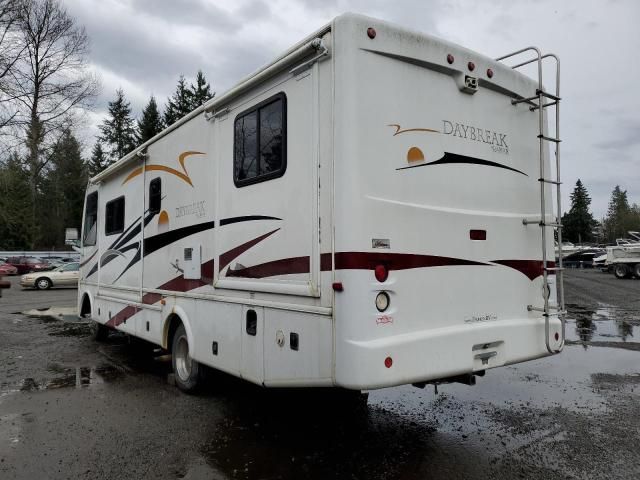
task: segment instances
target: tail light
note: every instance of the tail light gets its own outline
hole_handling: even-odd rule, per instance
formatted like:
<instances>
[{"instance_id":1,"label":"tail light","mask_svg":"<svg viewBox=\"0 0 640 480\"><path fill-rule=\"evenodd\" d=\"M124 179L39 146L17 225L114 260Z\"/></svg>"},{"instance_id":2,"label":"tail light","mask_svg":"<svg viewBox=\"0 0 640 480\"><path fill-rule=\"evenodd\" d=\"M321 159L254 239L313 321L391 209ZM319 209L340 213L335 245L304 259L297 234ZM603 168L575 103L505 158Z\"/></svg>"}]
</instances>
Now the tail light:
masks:
<instances>
[{"instance_id":1,"label":"tail light","mask_svg":"<svg viewBox=\"0 0 640 480\"><path fill-rule=\"evenodd\" d=\"M388 269L383 265L377 265L374 270L375 278L380 282L384 282L387 280L388 276Z\"/></svg>"}]
</instances>

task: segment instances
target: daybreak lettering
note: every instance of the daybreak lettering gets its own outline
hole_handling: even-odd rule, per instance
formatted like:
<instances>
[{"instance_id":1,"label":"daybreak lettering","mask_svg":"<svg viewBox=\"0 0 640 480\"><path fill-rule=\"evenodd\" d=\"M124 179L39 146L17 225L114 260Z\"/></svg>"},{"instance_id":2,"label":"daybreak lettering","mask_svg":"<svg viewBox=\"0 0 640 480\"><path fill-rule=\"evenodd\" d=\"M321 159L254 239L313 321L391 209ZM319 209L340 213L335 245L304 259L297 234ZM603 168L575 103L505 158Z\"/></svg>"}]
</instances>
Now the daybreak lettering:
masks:
<instances>
[{"instance_id":1,"label":"daybreak lettering","mask_svg":"<svg viewBox=\"0 0 640 480\"><path fill-rule=\"evenodd\" d=\"M443 134L450 135L473 141L482 142L497 147L509 148L506 140L507 134L500 133L490 130L463 124L446 120L443 120Z\"/></svg>"}]
</instances>

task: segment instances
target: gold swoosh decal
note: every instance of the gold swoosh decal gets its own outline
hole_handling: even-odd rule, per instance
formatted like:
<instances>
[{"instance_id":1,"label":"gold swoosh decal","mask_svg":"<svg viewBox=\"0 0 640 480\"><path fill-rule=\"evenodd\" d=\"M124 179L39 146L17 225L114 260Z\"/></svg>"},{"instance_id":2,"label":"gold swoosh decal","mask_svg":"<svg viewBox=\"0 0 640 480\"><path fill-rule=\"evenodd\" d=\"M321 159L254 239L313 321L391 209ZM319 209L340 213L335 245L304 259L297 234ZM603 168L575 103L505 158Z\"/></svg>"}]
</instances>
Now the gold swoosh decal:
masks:
<instances>
[{"instance_id":1,"label":"gold swoosh decal","mask_svg":"<svg viewBox=\"0 0 640 480\"><path fill-rule=\"evenodd\" d=\"M122 184L123 185L132 179L146 171L163 171L176 176L193 187L193 184L184 165L186 158L192 155L204 155L204 152L194 151L186 151L179 154L178 161L182 170L182 171L163 165L155 164L151 164L134 169L125 179Z\"/></svg>"},{"instance_id":2,"label":"gold swoosh decal","mask_svg":"<svg viewBox=\"0 0 640 480\"><path fill-rule=\"evenodd\" d=\"M425 128L417 128L401 129L401 126L398 124L390 124L386 126L395 127L396 127L396 131L394 132L393 136L395 136L402 133L418 131L422 132L439 133L441 133L437 130Z\"/></svg>"}]
</instances>

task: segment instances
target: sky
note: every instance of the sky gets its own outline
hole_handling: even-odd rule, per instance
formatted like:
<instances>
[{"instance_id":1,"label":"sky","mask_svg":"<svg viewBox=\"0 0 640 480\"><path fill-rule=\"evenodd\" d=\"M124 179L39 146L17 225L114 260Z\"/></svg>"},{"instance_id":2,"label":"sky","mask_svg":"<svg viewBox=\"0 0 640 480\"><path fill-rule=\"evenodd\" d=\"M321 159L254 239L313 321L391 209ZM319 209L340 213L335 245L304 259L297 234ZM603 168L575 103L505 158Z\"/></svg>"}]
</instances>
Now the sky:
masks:
<instances>
[{"instance_id":1,"label":"sky","mask_svg":"<svg viewBox=\"0 0 640 480\"><path fill-rule=\"evenodd\" d=\"M69 13L85 27L91 40L90 64L102 82L102 92L89 116L90 127L81 135L88 148L92 146L98 125L105 116L108 101L114 98L116 89L122 88L137 117L152 93L162 106L173 92L180 73L191 81L200 68L218 95L344 11L361 13L451 41L494 58L530 45L537 46L544 52L554 52L561 58L561 159L563 187L563 211L569 208L569 195L579 177L592 196L592 209L597 219L605 214L612 189L618 183L632 202L640 204L640 29L640 2L633 0L565 0L561 1L487 0L480 2L468 0L297 0L62 0Z\"/></svg>"}]
</instances>

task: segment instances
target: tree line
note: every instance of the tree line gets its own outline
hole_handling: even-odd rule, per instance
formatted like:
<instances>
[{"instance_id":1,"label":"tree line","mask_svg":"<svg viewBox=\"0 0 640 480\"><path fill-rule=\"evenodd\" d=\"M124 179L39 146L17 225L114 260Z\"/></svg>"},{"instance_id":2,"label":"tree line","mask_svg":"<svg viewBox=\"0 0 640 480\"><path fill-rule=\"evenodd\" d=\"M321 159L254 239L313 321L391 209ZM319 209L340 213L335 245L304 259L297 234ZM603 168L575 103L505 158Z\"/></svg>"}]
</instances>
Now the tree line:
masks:
<instances>
[{"instance_id":1,"label":"tree line","mask_svg":"<svg viewBox=\"0 0 640 480\"><path fill-rule=\"evenodd\" d=\"M628 237L628 231L640 231L640 206L636 203L631 204L628 198L627 191L616 185L611 194L606 215L600 220L596 220L590 210L591 199L586 188L579 178L570 197L571 203L570 210L561 217L563 226L562 233L563 241L568 241L574 243L583 243L587 242L598 243L614 243L616 239Z\"/></svg>"},{"instance_id":2,"label":"tree line","mask_svg":"<svg viewBox=\"0 0 640 480\"><path fill-rule=\"evenodd\" d=\"M73 227L80 229L85 188L89 177L96 174L215 95L202 72L198 71L194 84L188 84L184 76L180 76L175 92L167 101L162 113L153 95L139 117L135 118L123 91L119 89L109 105L107 116L100 126L100 131L89 159L83 156L84 147L75 133L88 126L88 115L100 91L100 83L89 67L89 39L84 28L70 16L59 0L0 0L0 250L61 248L64 243L64 228Z\"/></svg>"}]
</instances>

